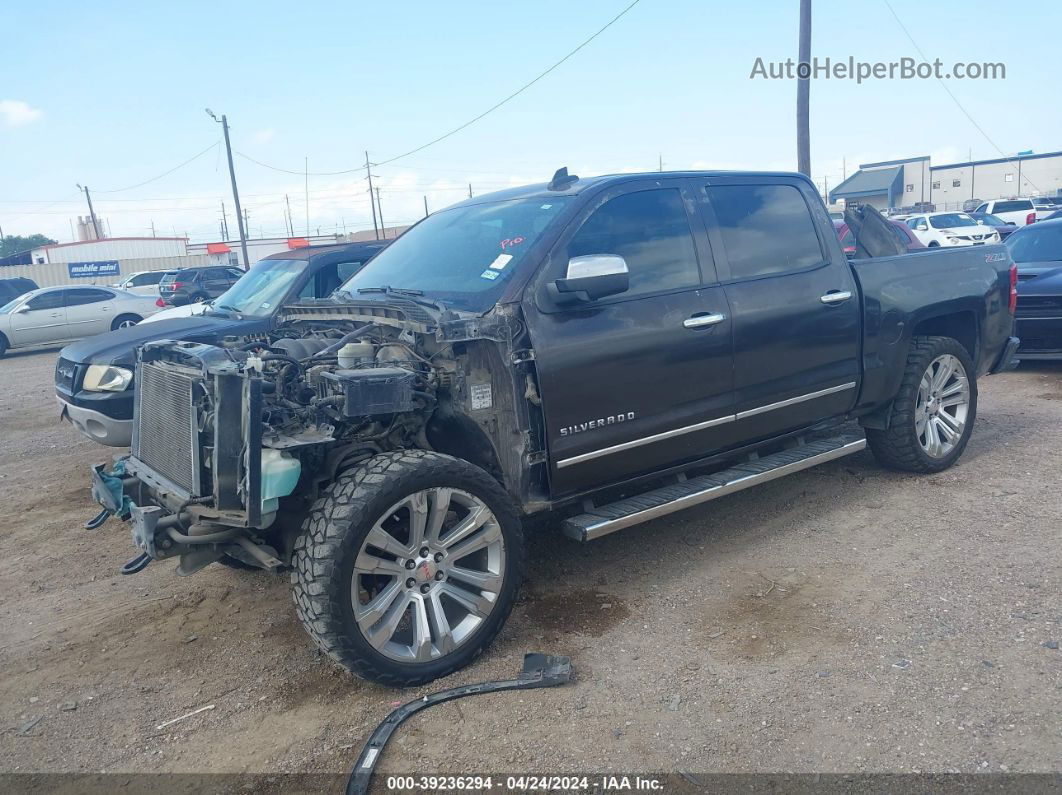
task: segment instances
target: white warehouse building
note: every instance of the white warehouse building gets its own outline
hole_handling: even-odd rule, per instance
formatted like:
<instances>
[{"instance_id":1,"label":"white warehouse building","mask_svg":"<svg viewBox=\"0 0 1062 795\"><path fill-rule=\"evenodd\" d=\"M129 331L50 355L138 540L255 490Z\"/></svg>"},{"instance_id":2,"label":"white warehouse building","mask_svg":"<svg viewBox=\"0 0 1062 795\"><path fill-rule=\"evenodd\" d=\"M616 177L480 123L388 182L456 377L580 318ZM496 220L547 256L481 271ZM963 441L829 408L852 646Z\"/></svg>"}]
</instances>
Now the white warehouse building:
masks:
<instances>
[{"instance_id":1,"label":"white warehouse building","mask_svg":"<svg viewBox=\"0 0 1062 795\"><path fill-rule=\"evenodd\" d=\"M188 254L188 239L181 237L169 238L141 237L124 237L66 243L53 244L34 249L31 253L31 264L44 264L158 258L182 257Z\"/></svg>"},{"instance_id":2,"label":"white warehouse building","mask_svg":"<svg viewBox=\"0 0 1062 795\"><path fill-rule=\"evenodd\" d=\"M1062 196L1062 151L1040 154L1024 153L1010 157L931 166L930 156L924 156L862 164L856 172L828 192L830 204L839 201L868 203L879 209L913 208L917 203L933 204L937 210L960 210L964 202L1020 197L1049 197Z\"/></svg>"}]
</instances>

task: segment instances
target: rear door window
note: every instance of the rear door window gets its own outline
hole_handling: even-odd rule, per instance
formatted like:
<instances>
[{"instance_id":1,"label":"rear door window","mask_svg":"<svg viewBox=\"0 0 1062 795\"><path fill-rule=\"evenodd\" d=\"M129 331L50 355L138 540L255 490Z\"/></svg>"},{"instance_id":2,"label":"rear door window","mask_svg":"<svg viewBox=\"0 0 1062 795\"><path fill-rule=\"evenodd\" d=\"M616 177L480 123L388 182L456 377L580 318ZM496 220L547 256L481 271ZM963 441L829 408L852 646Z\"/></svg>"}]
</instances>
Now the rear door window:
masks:
<instances>
[{"instance_id":1,"label":"rear door window","mask_svg":"<svg viewBox=\"0 0 1062 795\"><path fill-rule=\"evenodd\" d=\"M568 244L567 258L599 254L620 255L626 262L629 273L629 290L618 297L624 298L700 285L700 273L692 232L680 191L676 188L664 188L624 194L606 202L588 217Z\"/></svg>"},{"instance_id":2,"label":"rear door window","mask_svg":"<svg viewBox=\"0 0 1062 795\"><path fill-rule=\"evenodd\" d=\"M69 288L65 290L65 306L74 306L102 302L113 298L112 294L104 290L89 288Z\"/></svg>"},{"instance_id":3,"label":"rear door window","mask_svg":"<svg viewBox=\"0 0 1062 795\"><path fill-rule=\"evenodd\" d=\"M706 190L716 216L723 243L730 265L732 279L739 280L780 274L808 269L822 264L826 261L811 213L799 189L791 185L769 185L724 185L708 186Z\"/></svg>"},{"instance_id":4,"label":"rear door window","mask_svg":"<svg viewBox=\"0 0 1062 795\"><path fill-rule=\"evenodd\" d=\"M1027 200L1025 201L1014 200L1012 201L1005 201L997 202L993 209L993 213L1014 212L1019 212L1025 210L1033 210L1032 202Z\"/></svg>"}]
</instances>

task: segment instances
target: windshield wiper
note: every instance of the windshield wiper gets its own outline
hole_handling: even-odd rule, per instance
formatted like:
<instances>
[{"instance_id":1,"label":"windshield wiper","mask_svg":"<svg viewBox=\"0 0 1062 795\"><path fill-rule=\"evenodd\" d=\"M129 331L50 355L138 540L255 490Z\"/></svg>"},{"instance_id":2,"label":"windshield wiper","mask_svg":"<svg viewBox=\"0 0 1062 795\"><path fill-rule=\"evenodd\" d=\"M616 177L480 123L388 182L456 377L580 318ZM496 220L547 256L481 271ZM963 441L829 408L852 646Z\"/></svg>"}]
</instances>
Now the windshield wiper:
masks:
<instances>
[{"instance_id":1,"label":"windshield wiper","mask_svg":"<svg viewBox=\"0 0 1062 795\"><path fill-rule=\"evenodd\" d=\"M380 287L366 287L358 288L357 292L360 294L362 293L381 292L387 294L391 293L404 295L417 296L423 296L424 291L406 288L396 288L388 286L382 286Z\"/></svg>"},{"instance_id":2,"label":"windshield wiper","mask_svg":"<svg viewBox=\"0 0 1062 795\"><path fill-rule=\"evenodd\" d=\"M210 311L220 314L230 313L240 319L242 316L239 310L228 305L222 304L211 304ZM222 312L217 312L217 310L222 310Z\"/></svg>"},{"instance_id":3,"label":"windshield wiper","mask_svg":"<svg viewBox=\"0 0 1062 795\"><path fill-rule=\"evenodd\" d=\"M407 288L396 288L389 286L381 286L379 287L365 287L357 288L357 294L372 293L382 293L386 295L395 295L406 298L416 304L436 309L442 312L447 311L442 302L435 299L419 299L417 298L424 295L424 291ZM350 295L348 291L343 291L345 294Z\"/></svg>"}]
</instances>

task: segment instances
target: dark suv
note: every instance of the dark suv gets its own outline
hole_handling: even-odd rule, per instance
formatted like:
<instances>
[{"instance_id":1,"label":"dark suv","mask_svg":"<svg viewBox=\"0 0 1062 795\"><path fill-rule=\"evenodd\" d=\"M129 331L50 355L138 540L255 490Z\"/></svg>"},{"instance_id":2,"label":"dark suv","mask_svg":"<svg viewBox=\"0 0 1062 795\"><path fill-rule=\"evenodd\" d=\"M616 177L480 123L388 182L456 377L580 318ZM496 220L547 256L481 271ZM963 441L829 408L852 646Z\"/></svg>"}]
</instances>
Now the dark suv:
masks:
<instances>
[{"instance_id":1,"label":"dark suv","mask_svg":"<svg viewBox=\"0 0 1062 795\"><path fill-rule=\"evenodd\" d=\"M159 283L160 296L164 303L175 306L191 303L200 303L218 297L225 292L245 273L240 268L224 266L203 267L182 269L173 273L167 273Z\"/></svg>"},{"instance_id":2,"label":"dark suv","mask_svg":"<svg viewBox=\"0 0 1062 795\"><path fill-rule=\"evenodd\" d=\"M38 285L33 281L27 278L19 277L7 279L0 279L0 306L28 292L38 289Z\"/></svg>"}]
</instances>

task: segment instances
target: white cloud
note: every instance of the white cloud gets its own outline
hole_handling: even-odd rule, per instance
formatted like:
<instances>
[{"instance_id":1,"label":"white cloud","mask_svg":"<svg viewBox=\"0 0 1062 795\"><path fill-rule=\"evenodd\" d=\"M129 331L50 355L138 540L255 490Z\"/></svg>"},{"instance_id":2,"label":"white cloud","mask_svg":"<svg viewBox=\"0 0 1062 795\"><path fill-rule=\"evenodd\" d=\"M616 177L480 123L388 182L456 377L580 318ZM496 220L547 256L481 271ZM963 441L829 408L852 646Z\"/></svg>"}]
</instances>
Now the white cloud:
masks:
<instances>
[{"instance_id":1,"label":"white cloud","mask_svg":"<svg viewBox=\"0 0 1062 795\"><path fill-rule=\"evenodd\" d=\"M43 116L43 111L33 107L21 100L0 99L0 117L6 127L12 128L35 122Z\"/></svg>"},{"instance_id":2,"label":"white cloud","mask_svg":"<svg viewBox=\"0 0 1062 795\"><path fill-rule=\"evenodd\" d=\"M267 144L273 140L276 135L276 131L271 128L266 128L255 132L252 136L252 143L256 145L262 145Z\"/></svg>"}]
</instances>

